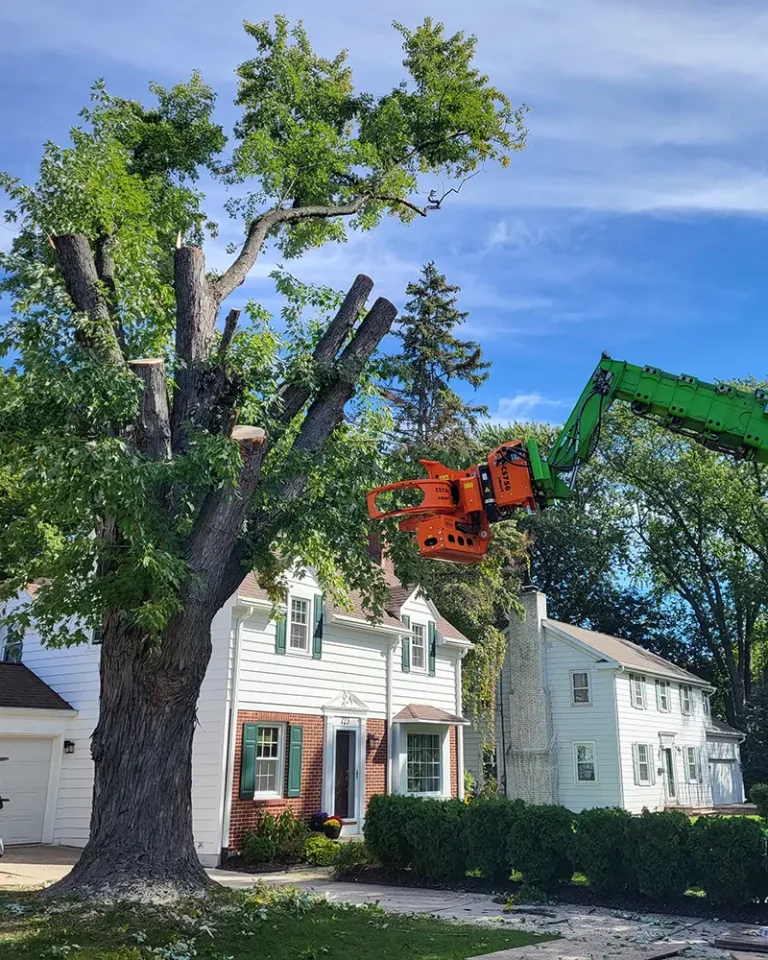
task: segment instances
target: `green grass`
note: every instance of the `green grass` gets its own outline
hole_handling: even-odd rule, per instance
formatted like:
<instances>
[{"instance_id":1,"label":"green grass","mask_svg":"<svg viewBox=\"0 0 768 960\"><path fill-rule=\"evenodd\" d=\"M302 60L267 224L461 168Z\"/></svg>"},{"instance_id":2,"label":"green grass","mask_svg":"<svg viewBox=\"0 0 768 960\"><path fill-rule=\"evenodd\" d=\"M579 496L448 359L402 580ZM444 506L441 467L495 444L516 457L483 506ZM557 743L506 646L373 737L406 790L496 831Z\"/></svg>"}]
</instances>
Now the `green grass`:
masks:
<instances>
[{"instance_id":1,"label":"green grass","mask_svg":"<svg viewBox=\"0 0 768 960\"><path fill-rule=\"evenodd\" d=\"M105 907L86 902L43 902L36 893L0 893L0 957L4 960L40 960L60 958L67 960L356 960L375 952L377 960L462 960L466 957L553 939L506 929L444 921L426 916L414 917L390 914L375 906L357 907L331 903L295 890L276 891L263 887L246 892L218 891L203 901L190 901L170 907L127 905Z\"/></svg>"}]
</instances>

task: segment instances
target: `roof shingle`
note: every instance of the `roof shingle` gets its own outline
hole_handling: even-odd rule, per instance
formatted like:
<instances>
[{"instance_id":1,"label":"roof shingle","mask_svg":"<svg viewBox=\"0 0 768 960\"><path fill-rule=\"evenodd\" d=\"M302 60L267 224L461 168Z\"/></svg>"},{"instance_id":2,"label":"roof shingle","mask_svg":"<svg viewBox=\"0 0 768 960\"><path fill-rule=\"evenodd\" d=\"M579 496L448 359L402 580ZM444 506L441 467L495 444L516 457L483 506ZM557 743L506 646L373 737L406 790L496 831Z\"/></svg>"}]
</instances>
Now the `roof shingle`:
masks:
<instances>
[{"instance_id":1,"label":"roof shingle","mask_svg":"<svg viewBox=\"0 0 768 960\"><path fill-rule=\"evenodd\" d=\"M394 716L393 722L397 723L408 722L436 722L452 724L463 724L467 722L464 718L457 716L432 705L420 704L409 704Z\"/></svg>"},{"instance_id":2,"label":"roof shingle","mask_svg":"<svg viewBox=\"0 0 768 960\"><path fill-rule=\"evenodd\" d=\"M67 702L23 664L1 662L0 667L0 707L22 708L35 709L74 710Z\"/></svg>"}]
</instances>

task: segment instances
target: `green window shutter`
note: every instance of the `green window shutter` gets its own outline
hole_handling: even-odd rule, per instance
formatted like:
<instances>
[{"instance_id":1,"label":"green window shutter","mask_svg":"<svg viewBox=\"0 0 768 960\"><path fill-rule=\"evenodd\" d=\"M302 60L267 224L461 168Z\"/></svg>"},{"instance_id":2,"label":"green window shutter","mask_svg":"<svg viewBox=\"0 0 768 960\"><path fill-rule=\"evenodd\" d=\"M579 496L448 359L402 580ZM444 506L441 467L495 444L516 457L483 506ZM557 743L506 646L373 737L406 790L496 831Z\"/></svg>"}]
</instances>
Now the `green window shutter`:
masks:
<instances>
[{"instance_id":1,"label":"green window shutter","mask_svg":"<svg viewBox=\"0 0 768 960\"><path fill-rule=\"evenodd\" d=\"M278 654L286 654L286 619L276 621L276 642L275 649Z\"/></svg>"},{"instance_id":2,"label":"green window shutter","mask_svg":"<svg viewBox=\"0 0 768 960\"><path fill-rule=\"evenodd\" d=\"M410 636L404 636L401 638L402 648L402 668L403 672L410 672ZM401 620L406 627L410 629L410 617L407 615L402 615Z\"/></svg>"},{"instance_id":3,"label":"green window shutter","mask_svg":"<svg viewBox=\"0 0 768 960\"><path fill-rule=\"evenodd\" d=\"M240 799L253 799L255 790L256 768L256 754L258 735L258 725L254 723L244 723L242 729L241 768L240 773Z\"/></svg>"},{"instance_id":4,"label":"green window shutter","mask_svg":"<svg viewBox=\"0 0 768 960\"><path fill-rule=\"evenodd\" d=\"M289 729L288 781L287 797L299 797L301 793L302 756L303 752L303 727L299 725L291 725Z\"/></svg>"},{"instance_id":5,"label":"green window shutter","mask_svg":"<svg viewBox=\"0 0 768 960\"><path fill-rule=\"evenodd\" d=\"M436 624L434 621L430 621L428 627L429 651L429 676L435 676L436 670L436 636L437 638Z\"/></svg>"},{"instance_id":6,"label":"green window shutter","mask_svg":"<svg viewBox=\"0 0 768 960\"><path fill-rule=\"evenodd\" d=\"M314 600L314 621L313 642L312 655L314 659L320 659L322 655L322 651L324 600L324 595L315 595Z\"/></svg>"}]
</instances>

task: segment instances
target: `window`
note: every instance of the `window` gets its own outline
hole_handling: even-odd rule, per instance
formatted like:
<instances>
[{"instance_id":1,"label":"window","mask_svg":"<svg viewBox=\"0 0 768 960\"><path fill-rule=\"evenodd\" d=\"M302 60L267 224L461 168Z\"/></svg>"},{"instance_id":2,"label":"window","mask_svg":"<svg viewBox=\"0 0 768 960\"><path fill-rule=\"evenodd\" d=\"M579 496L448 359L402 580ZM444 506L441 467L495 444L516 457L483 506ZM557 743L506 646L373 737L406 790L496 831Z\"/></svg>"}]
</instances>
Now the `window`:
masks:
<instances>
[{"instance_id":1,"label":"window","mask_svg":"<svg viewBox=\"0 0 768 960\"><path fill-rule=\"evenodd\" d=\"M630 674L630 683L631 701L633 706L638 709L646 709L645 676Z\"/></svg>"},{"instance_id":2,"label":"window","mask_svg":"<svg viewBox=\"0 0 768 960\"><path fill-rule=\"evenodd\" d=\"M591 741L589 742L574 742L573 746L574 754L574 759L575 781L578 783L597 783L596 750L595 742Z\"/></svg>"},{"instance_id":3,"label":"window","mask_svg":"<svg viewBox=\"0 0 768 960\"><path fill-rule=\"evenodd\" d=\"M687 685L680 685L680 694L681 712L685 715L692 715L692 688Z\"/></svg>"},{"instance_id":4,"label":"window","mask_svg":"<svg viewBox=\"0 0 768 960\"><path fill-rule=\"evenodd\" d=\"M421 794L436 793L441 793L441 758L442 750L440 734L422 734L408 733L407 738L407 793Z\"/></svg>"},{"instance_id":5,"label":"window","mask_svg":"<svg viewBox=\"0 0 768 960\"><path fill-rule=\"evenodd\" d=\"M708 717L710 716L710 704L709 697L706 693L702 693L702 704L704 715Z\"/></svg>"},{"instance_id":6,"label":"window","mask_svg":"<svg viewBox=\"0 0 768 960\"><path fill-rule=\"evenodd\" d=\"M20 663L22 659L23 641L23 629L16 624L10 624L4 628L3 650L2 661L8 663Z\"/></svg>"},{"instance_id":7,"label":"window","mask_svg":"<svg viewBox=\"0 0 768 960\"><path fill-rule=\"evenodd\" d=\"M91 636L91 645L101 645L102 641L102 632L100 628L93 628Z\"/></svg>"},{"instance_id":8,"label":"window","mask_svg":"<svg viewBox=\"0 0 768 960\"><path fill-rule=\"evenodd\" d=\"M257 731L255 785L255 795L282 795L283 738L284 734L284 727L280 725L259 725Z\"/></svg>"},{"instance_id":9,"label":"window","mask_svg":"<svg viewBox=\"0 0 768 960\"><path fill-rule=\"evenodd\" d=\"M411 666L415 669L426 669L427 660L426 655L426 627L422 624L412 624L412 631L413 634L411 644Z\"/></svg>"},{"instance_id":10,"label":"window","mask_svg":"<svg viewBox=\"0 0 768 960\"><path fill-rule=\"evenodd\" d=\"M650 744L633 744L633 753L635 772L635 782L639 785L649 785L655 782L653 766L654 759L653 748Z\"/></svg>"},{"instance_id":11,"label":"window","mask_svg":"<svg viewBox=\"0 0 768 960\"><path fill-rule=\"evenodd\" d=\"M574 672L571 674L572 682L572 701L574 705L587 704L591 703L590 702L589 676L588 672Z\"/></svg>"},{"instance_id":12,"label":"window","mask_svg":"<svg viewBox=\"0 0 768 960\"><path fill-rule=\"evenodd\" d=\"M290 616L289 649L296 651L309 652L309 599L291 597Z\"/></svg>"},{"instance_id":13,"label":"window","mask_svg":"<svg viewBox=\"0 0 768 960\"><path fill-rule=\"evenodd\" d=\"M686 749L686 760L688 779L689 782L694 783L698 782L699 778L699 771L698 748L694 746L688 746Z\"/></svg>"},{"instance_id":14,"label":"window","mask_svg":"<svg viewBox=\"0 0 768 960\"><path fill-rule=\"evenodd\" d=\"M670 697L669 681L656 680L657 708L663 712L670 712L671 708Z\"/></svg>"}]
</instances>

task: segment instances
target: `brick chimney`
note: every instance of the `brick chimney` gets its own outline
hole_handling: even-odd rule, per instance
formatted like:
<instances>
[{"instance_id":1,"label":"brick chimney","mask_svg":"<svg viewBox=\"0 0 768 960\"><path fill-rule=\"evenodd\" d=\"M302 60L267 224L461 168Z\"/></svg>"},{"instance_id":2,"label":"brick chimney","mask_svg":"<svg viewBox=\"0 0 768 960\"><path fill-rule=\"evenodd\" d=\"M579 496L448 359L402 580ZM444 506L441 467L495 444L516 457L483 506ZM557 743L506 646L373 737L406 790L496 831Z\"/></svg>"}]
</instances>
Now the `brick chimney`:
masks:
<instances>
[{"instance_id":1,"label":"brick chimney","mask_svg":"<svg viewBox=\"0 0 768 960\"><path fill-rule=\"evenodd\" d=\"M368 534L368 553L374 563L381 566L382 562L383 550L380 534L374 531L370 531Z\"/></svg>"},{"instance_id":2,"label":"brick chimney","mask_svg":"<svg viewBox=\"0 0 768 960\"><path fill-rule=\"evenodd\" d=\"M503 759L505 763L507 795L537 804L557 802L557 770L550 696L547 672L547 655L543 623L547 616L546 595L531 584L524 587L520 597L525 613L524 621L513 613L509 619L507 652L502 673L502 692L500 708L503 712L503 731L497 731L503 738Z\"/></svg>"}]
</instances>

